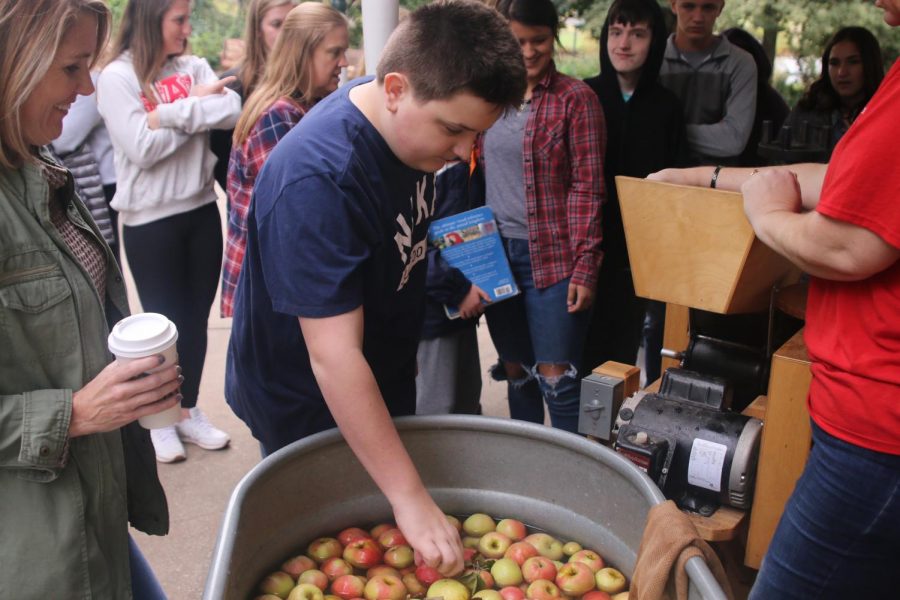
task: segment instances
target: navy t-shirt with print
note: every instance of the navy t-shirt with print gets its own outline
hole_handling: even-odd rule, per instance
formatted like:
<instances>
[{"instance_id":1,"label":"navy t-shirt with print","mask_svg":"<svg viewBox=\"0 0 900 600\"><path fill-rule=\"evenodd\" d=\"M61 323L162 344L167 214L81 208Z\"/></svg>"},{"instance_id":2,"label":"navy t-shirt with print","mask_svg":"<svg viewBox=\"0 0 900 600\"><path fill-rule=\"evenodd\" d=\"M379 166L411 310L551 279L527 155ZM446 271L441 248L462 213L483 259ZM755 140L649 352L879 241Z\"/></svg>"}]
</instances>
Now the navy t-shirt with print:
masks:
<instances>
[{"instance_id":1,"label":"navy t-shirt with print","mask_svg":"<svg viewBox=\"0 0 900 600\"><path fill-rule=\"evenodd\" d=\"M323 100L276 146L259 175L249 211L247 248L235 298L235 311L226 369L226 399L268 452L334 425L312 371L297 317L321 318L343 314L362 306L364 314L364 351L391 415L415 414L415 358L424 311L426 233L434 207L433 174L413 170L400 162L374 127L349 100L350 84Z\"/></svg>"}]
</instances>

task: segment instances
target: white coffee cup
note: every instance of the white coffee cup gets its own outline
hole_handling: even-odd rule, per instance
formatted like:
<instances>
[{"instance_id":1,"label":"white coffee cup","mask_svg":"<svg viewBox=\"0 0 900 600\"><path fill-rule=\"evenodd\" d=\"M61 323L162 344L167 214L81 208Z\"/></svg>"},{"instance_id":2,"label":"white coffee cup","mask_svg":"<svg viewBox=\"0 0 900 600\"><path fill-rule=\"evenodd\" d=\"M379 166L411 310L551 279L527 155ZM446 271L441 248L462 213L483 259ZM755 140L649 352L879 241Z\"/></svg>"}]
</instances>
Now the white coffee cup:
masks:
<instances>
[{"instance_id":1,"label":"white coffee cup","mask_svg":"<svg viewBox=\"0 0 900 600\"><path fill-rule=\"evenodd\" d=\"M108 348L116 357L118 364L126 364L134 360L155 355L162 355L165 359L164 363L146 373L154 373L178 363L177 344L178 334L176 326L166 316L156 313L141 313L127 317L116 324L108 337ZM144 416L139 418L140 425L147 429L154 429L172 426L180 420L182 406L177 405L154 414Z\"/></svg>"}]
</instances>

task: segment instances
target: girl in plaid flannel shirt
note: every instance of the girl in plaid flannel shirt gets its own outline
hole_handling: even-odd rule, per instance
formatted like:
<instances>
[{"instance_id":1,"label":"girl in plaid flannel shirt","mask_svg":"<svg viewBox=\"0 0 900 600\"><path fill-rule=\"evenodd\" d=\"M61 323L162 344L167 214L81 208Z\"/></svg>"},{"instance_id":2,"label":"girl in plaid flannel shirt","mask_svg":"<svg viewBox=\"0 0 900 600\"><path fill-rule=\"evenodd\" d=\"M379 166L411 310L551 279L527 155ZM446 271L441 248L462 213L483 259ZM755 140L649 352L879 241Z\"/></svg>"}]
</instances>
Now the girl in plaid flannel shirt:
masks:
<instances>
[{"instance_id":1,"label":"girl in plaid flannel shirt","mask_svg":"<svg viewBox=\"0 0 900 600\"><path fill-rule=\"evenodd\" d=\"M247 231L247 214L256 178L272 150L281 138L295 126L316 101L337 89L341 69L347 65L345 54L349 43L346 18L337 11L319 2L304 2L288 13L271 54L263 79L248 100L235 130L228 171L228 194L231 201L222 277L221 315L228 318L233 315L234 296L245 251Z\"/></svg>"},{"instance_id":2,"label":"girl in plaid flannel shirt","mask_svg":"<svg viewBox=\"0 0 900 600\"><path fill-rule=\"evenodd\" d=\"M498 9L509 19L511 29L522 47L528 82L526 99L519 111L506 114L483 136L483 157L487 186L487 202L494 210L521 295L486 308L488 326L500 359L493 376L507 381L511 417L543 424L545 401L554 427L577 432L579 405L578 373L601 257L600 209L603 198L603 157L600 149L605 147L604 120L596 95L582 82L558 73L553 62L554 42L558 27L558 16L551 0L501 0Z\"/></svg>"}]
</instances>

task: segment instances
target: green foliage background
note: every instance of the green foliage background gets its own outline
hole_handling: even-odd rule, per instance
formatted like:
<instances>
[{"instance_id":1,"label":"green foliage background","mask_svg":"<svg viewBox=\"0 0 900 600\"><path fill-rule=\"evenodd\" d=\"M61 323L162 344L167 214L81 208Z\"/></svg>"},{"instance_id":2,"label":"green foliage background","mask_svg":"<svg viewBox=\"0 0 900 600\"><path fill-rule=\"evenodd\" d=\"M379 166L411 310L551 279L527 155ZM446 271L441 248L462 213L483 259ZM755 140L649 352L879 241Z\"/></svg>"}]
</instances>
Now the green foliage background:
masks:
<instances>
[{"instance_id":1,"label":"green foliage background","mask_svg":"<svg viewBox=\"0 0 900 600\"><path fill-rule=\"evenodd\" d=\"M734 26L743 27L761 39L766 32L777 35L775 49L777 54L797 57L802 81L792 86L776 76L775 84L789 104L793 103L808 83L816 77L819 59L825 42L834 31L846 25L860 25L871 29L882 45L887 69L900 54L900 36L883 22L881 10L874 7L872 1L852 0L727 0L723 13L717 24L719 30ZM580 78L595 75L599 70L599 50L597 40L611 0L555 0L562 16L579 16L585 20L584 28L566 28L561 31L557 62L560 70ZM192 52L208 59L214 70L218 68L224 40L242 35L246 0L193 0L193 22ZM326 0L331 4L345 11L351 21L351 46L361 46L361 0ZM117 23L128 0L108 0ZM399 0L402 7L412 10L430 0ZM666 14L670 14L668 0L659 0Z\"/></svg>"}]
</instances>

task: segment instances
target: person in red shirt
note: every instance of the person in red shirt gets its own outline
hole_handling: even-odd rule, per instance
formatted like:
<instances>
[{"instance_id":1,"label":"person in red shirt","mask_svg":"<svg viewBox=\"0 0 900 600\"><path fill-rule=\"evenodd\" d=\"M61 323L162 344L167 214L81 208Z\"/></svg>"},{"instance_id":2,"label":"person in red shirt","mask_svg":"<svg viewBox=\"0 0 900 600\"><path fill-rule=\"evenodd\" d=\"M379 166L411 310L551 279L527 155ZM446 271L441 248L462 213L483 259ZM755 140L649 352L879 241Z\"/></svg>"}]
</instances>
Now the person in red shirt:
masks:
<instances>
[{"instance_id":1,"label":"person in red shirt","mask_svg":"<svg viewBox=\"0 0 900 600\"><path fill-rule=\"evenodd\" d=\"M745 212L758 238L810 274L805 335L813 375L807 402L812 420L814 444L805 469L786 507L750 596L751 600L790 598L895 598L900 585L900 273L900 166L894 145L900 137L900 63L895 63L872 99L835 148L829 165L805 164L754 170L702 167L681 171L661 171L650 178L699 186L715 176L717 187L743 191ZM877 0L889 25L900 26L900 0Z\"/></svg>"},{"instance_id":2,"label":"person in red shirt","mask_svg":"<svg viewBox=\"0 0 900 600\"><path fill-rule=\"evenodd\" d=\"M494 212L520 295L486 308L488 326L500 360L493 372L494 378L507 380L511 417L543 424L545 401L553 427L577 432L579 405L578 374L601 260L601 206L603 199L603 153L605 133L602 111L596 96L586 84L557 72L552 58L558 26L558 16L552 0L513 0L498 2L497 10L509 19L511 29L521 45L527 73L526 100L517 111L508 111L485 133L481 146L486 185L486 203Z\"/></svg>"}]
</instances>

